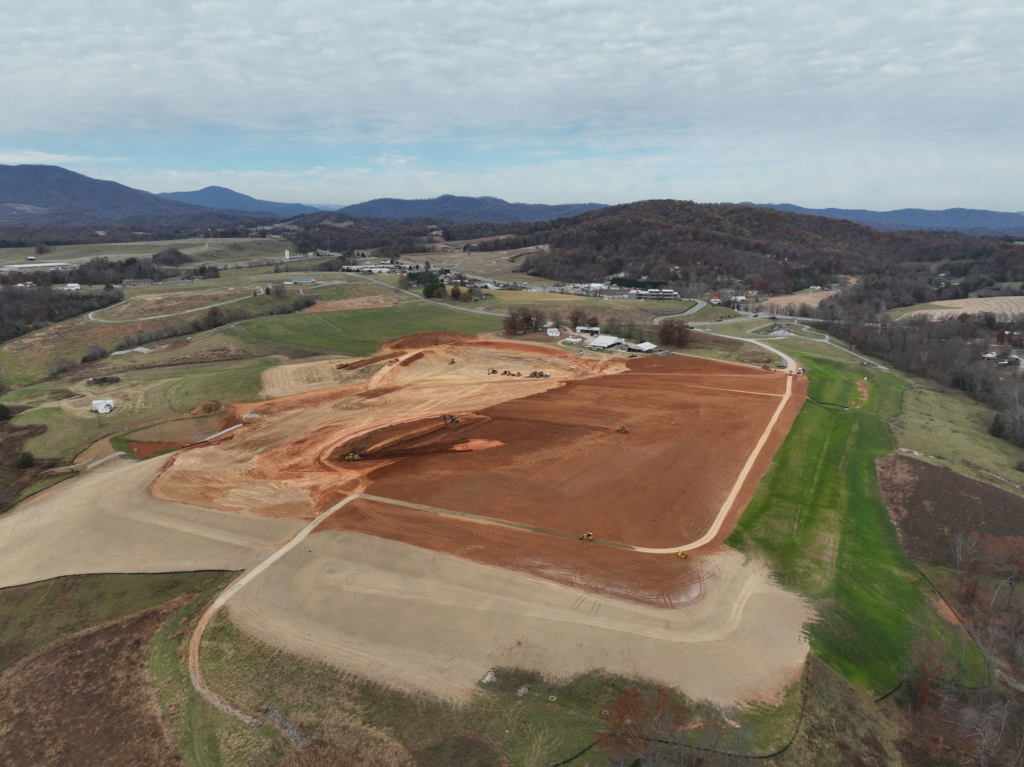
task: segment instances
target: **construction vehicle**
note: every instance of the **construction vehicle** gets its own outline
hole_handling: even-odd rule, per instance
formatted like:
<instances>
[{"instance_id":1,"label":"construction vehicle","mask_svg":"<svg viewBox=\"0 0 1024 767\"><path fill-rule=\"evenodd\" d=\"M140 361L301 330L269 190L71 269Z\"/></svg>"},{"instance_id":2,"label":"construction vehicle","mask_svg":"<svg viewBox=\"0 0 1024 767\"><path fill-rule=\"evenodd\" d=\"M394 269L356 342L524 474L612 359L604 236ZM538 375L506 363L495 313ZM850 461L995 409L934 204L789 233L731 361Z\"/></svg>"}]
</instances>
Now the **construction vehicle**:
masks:
<instances>
[{"instance_id":1,"label":"construction vehicle","mask_svg":"<svg viewBox=\"0 0 1024 767\"><path fill-rule=\"evenodd\" d=\"M457 363L456 362L455 359L450 359L448 363L449 365L453 365Z\"/></svg>"},{"instance_id":2,"label":"construction vehicle","mask_svg":"<svg viewBox=\"0 0 1024 767\"><path fill-rule=\"evenodd\" d=\"M687 556L686 552L680 550L677 554L678 557L682 559L687 559Z\"/></svg>"},{"instance_id":3,"label":"construction vehicle","mask_svg":"<svg viewBox=\"0 0 1024 767\"><path fill-rule=\"evenodd\" d=\"M586 532L579 536L579 539L583 541L593 541L594 537L592 533Z\"/></svg>"},{"instance_id":4,"label":"construction vehicle","mask_svg":"<svg viewBox=\"0 0 1024 767\"><path fill-rule=\"evenodd\" d=\"M351 452L345 456L345 461L362 461L361 455L355 452Z\"/></svg>"},{"instance_id":5,"label":"construction vehicle","mask_svg":"<svg viewBox=\"0 0 1024 767\"><path fill-rule=\"evenodd\" d=\"M488 370L488 375L495 374L499 373L498 372L496 369L492 368Z\"/></svg>"},{"instance_id":6,"label":"construction vehicle","mask_svg":"<svg viewBox=\"0 0 1024 767\"><path fill-rule=\"evenodd\" d=\"M442 417L446 425L450 424L457 425L461 422L459 416L447 414L443 414Z\"/></svg>"},{"instance_id":7,"label":"construction vehicle","mask_svg":"<svg viewBox=\"0 0 1024 767\"><path fill-rule=\"evenodd\" d=\"M619 433L628 433L628 429L624 426L620 426L616 431Z\"/></svg>"},{"instance_id":8,"label":"construction vehicle","mask_svg":"<svg viewBox=\"0 0 1024 767\"><path fill-rule=\"evenodd\" d=\"M521 377L522 373L517 371L514 375L517 377Z\"/></svg>"},{"instance_id":9,"label":"construction vehicle","mask_svg":"<svg viewBox=\"0 0 1024 767\"><path fill-rule=\"evenodd\" d=\"M768 364L762 364L761 368L764 370L770 370L772 369L770 365Z\"/></svg>"}]
</instances>

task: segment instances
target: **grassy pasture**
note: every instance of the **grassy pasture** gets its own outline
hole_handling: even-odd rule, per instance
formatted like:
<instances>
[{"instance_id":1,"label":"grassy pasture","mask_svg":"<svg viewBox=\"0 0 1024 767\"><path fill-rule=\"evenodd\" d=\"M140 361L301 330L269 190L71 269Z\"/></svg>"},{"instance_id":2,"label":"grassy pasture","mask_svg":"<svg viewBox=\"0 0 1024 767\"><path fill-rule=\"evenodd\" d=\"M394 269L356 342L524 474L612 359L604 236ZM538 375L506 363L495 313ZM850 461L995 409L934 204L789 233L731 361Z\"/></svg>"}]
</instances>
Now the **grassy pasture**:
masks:
<instances>
[{"instance_id":1,"label":"grassy pasture","mask_svg":"<svg viewBox=\"0 0 1024 767\"><path fill-rule=\"evenodd\" d=\"M721 319L732 319L744 316L724 306L714 306L707 304L693 314L687 316L685 319L692 324L703 323L711 323L716 322Z\"/></svg>"},{"instance_id":2,"label":"grassy pasture","mask_svg":"<svg viewBox=\"0 0 1024 767\"><path fill-rule=\"evenodd\" d=\"M901 678L901 665L920 629L915 621L930 619L931 632L952 647L960 640L956 629L934 617L934 608L923 594L926 587L903 553L879 493L873 459L895 449L885 418L900 413L900 396L907 386L892 375L833 360L800 354L810 381L809 395L819 401L854 406L850 411L807 402L728 542L739 549L766 556L781 584L812 599L820 618L807 628L814 653L857 685L878 693L889 692ZM866 402L856 393L856 381L868 376L869 393ZM970 656L969 674L978 674L977 658Z\"/></svg>"},{"instance_id":3,"label":"grassy pasture","mask_svg":"<svg viewBox=\"0 0 1024 767\"><path fill-rule=\"evenodd\" d=\"M1024 449L988 434L995 414L991 409L958 391L939 389L935 383L920 381L916 387L904 393L902 411L889 420L898 445L924 454L918 458L1019 495L1024 495L1024 473L1015 467L1024 459Z\"/></svg>"},{"instance_id":4,"label":"grassy pasture","mask_svg":"<svg viewBox=\"0 0 1024 767\"><path fill-rule=\"evenodd\" d=\"M46 432L27 441L24 448L39 457L70 461L93 442L105 436L181 417L203 402L214 399L227 403L252 400L258 397L261 387L260 373L273 363L265 358L139 370L123 373L121 382L94 392L82 383L72 384L71 397L54 401L55 383L46 382L11 392L3 400L7 402L35 405L32 409L18 414L13 420L16 425L39 424L47 427ZM89 411L93 397L115 399L116 407L112 413L100 416Z\"/></svg>"},{"instance_id":5,"label":"grassy pasture","mask_svg":"<svg viewBox=\"0 0 1024 767\"><path fill-rule=\"evenodd\" d=\"M386 341L419 332L453 331L474 334L496 331L501 327L500 319L451 310L425 302L409 302L388 308L298 314L253 320L245 324L245 330L259 338L282 344L315 345L319 348L354 356L370 355Z\"/></svg>"}]
</instances>

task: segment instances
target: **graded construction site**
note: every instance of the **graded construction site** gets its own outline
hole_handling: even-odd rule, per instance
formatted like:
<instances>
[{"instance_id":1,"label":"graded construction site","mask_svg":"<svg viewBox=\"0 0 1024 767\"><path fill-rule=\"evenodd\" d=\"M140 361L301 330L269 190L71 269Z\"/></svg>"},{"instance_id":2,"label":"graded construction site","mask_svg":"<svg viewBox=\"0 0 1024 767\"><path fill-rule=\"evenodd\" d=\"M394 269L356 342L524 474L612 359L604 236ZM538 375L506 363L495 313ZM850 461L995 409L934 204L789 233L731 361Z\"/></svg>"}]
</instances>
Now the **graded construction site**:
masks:
<instances>
[{"instance_id":1,"label":"graded construction site","mask_svg":"<svg viewBox=\"0 0 1024 767\"><path fill-rule=\"evenodd\" d=\"M296 375L293 392L281 368L263 374L274 399L236 407L220 426L243 425L214 441L153 460L163 467L149 486L150 505L133 493L133 518L153 517L116 540L120 548L165 526L177 528L183 570L222 566L219 559L248 559L279 534L287 539L317 518L307 537L242 589L227 608L233 621L266 641L395 685L458 699L493 665L519 665L557 676L593 668L640 675L722 702L774 698L797 674L808 647L800 629L810 614L801 599L774 586L764 569L722 545L805 401L806 379L776 371L677 355L634 359L576 353L553 346L434 333L399 340L363 364L339 364L361 376L322 376L328 388L308 392L308 376ZM22 505L1 527L25 513L75 514L74 495L60 486ZM241 528L225 538L224 512L253 527L242 552L224 546L243 541ZM206 535L218 561L205 562L187 538ZM99 572L111 554L100 545L92 552ZM188 527L169 520L173 509L187 510ZM149 483L154 471L134 471L131 477ZM69 540L84 573L88 558ZM83 500L82 515L103 513ZM32 580L44 575L34 562Z\"/></svg>"}]
</instances>

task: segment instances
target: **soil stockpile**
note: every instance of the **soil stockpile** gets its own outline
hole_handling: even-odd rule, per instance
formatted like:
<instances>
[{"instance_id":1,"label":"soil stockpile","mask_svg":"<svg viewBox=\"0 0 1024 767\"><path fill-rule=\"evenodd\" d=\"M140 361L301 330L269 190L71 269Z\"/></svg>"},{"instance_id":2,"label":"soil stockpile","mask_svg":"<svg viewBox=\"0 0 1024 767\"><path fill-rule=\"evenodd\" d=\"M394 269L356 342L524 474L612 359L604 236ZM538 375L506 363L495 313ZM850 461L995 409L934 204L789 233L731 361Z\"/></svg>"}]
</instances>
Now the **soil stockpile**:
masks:
<instances>
[{"instance_id":1,"label":"soil stockpile","mask_svg":"<svg viewBox=\"0 0 1024 767\"><path fill-rule=\"evenodd\" d=\"M92 628L31 655L0 674L0 763L8 767L131 765L166 767L183 764L176 747L162 725L160 706L147 671L149 645L158 629L182 603L179 599L137 614Z\"/></svg>"},{"instance_id":2,"label":"soil stockpile","mask_svg":"<svg viewBox=\"0 0 1024 767\"><path fill-rule=\"evenodd\" d=\"M1024 499L1008 492L941 467L904 455L895 454L876 458L876 465L881 493L905 550L910 557L949 567L956 567L951 540L956 533L1004 536L1024 536Z\"/></svg>"},{"instance_id":3,"label":"soil stockpile","mask_svg":"<svg viewBox=\"0 0 1024 767\"><path fill-rule=\"evenodd\" d=\"M472 342L476 340L475 336L454 332L431 332L409 335L386 344L385 348L393 350L408 350L425 348L463 342Z\"/></svg>"}]
</instances>

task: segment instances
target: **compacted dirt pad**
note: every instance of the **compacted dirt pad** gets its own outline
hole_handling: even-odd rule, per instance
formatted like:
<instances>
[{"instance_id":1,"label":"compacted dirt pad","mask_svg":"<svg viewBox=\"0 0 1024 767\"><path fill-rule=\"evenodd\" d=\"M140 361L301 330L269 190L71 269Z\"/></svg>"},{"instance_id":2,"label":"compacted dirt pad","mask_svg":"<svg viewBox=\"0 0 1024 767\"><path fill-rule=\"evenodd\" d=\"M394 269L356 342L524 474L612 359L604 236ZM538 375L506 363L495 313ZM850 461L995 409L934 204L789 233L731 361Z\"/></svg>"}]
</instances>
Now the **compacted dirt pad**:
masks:
<instances>
[{"instance_id":1,"label":"compacted dirt pad","mask_svg":"<svg viewBox=\"0 0 1024 767\"><path fill-rule=\"evenodd\" d=\"M471 421L423 435L423 423L406 423L409 438L405 443L393 429L387 436L386 464L370 471L364 493L575 534L590 532L600 538L632 546L667 547L696 541L709 529L758 440L781 402L787 376L735 365L675 356L632 361L628 372L568 382L564 386L478 411ZM455 440L488 445L484 450L459 450ZM336 457L344 456L357 445L344 444ZM751 493L767 463L749 481ZM784 437L793 418L778 429ZM792 416L804 398L796 395Z\"/></svg>"},{"instance_id":2,"label":"compacted dirt pad","mask_svg":"<svg viewBox=\"0 0 1024 767\"><path fill-rule=\"evenodd\" d=\"M1003 536L1024 536L1024 499L1001 489L917 459L897 454L876 458L879 483L882 495L905 550L913 558L949 567L956 567L951 540L956 533Z\"/></svg>"}]
</instances>

